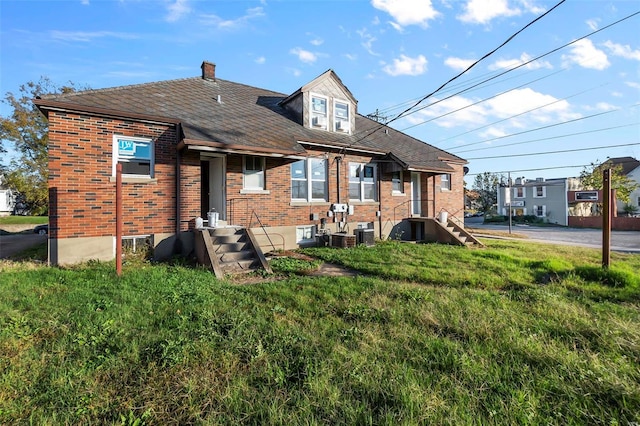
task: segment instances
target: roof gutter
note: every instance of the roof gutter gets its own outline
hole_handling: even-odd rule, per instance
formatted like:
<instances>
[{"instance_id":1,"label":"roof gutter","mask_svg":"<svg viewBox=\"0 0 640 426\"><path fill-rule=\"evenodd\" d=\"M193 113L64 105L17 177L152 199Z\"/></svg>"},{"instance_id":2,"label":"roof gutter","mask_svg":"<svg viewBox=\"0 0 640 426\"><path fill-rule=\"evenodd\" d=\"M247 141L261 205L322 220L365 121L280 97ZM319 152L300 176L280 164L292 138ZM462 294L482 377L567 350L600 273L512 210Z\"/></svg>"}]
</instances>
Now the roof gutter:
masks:
<instances>
[{"instance_id":1,"label":"roof gutter","mask_svg":"<svg viewBox=\"0 0 640 426\"><path fill-rule=\"evenodd\" d=\"M296 156L304 158L305 156L305 152L251 146L231 144L227 144L219 142L207 141L201 141L190 139L184 139L178 143L177 148L180 150L185 148L190 150L227 153L249 155L263 156L280 157L287 157Z\"/></svg>"},{"instance_id":2,"label":"roof gutter","mask_svg":"<svg viewBox=\"0 0 640 426\"><path fill-rule=\"evenodd\" d=\"M320 147L324 148L337 149L348 151L370 154L379 155L384 155L387 153L384 151L376 150L360 148L356 148L352 146L344 144L335 143L331 144L325 143L319 143L299 140L298 143L302 145L307 145L315 147Z\"/></svg>"}]
</instances>

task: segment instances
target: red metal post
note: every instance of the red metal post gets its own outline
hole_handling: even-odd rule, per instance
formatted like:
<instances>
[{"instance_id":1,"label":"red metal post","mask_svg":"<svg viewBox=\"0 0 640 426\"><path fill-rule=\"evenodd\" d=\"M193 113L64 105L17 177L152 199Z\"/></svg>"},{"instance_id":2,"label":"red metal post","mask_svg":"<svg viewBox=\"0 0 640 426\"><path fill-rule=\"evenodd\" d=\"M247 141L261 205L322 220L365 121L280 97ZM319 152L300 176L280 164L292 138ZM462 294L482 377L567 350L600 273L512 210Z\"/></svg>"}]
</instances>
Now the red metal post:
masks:
<instances>
[{"instance_id":1,"label":"red metal post","mask_svg":"<svg viewBox=\"0 0 640 426\"><path fill-rule=\"evenodd\" d=\"M122 273L122 225L123 221L122 214L122 164L118 163L116 166L116 272L119 277Z\"/></svg>"},{"instance_id":2,"label":"red metal post","mask_svg":"<svg viewBox=\"0 0 640 426\"><path fill-rule=\"evenodd\" d=\"M611 226L612 218L611 195L611 169L607 169L603 171L603 209L602 213L603 221L603 237L602 260L602 264L603 268L608 268L610 264L610 248Z\"/></svg>"}]
</instances>

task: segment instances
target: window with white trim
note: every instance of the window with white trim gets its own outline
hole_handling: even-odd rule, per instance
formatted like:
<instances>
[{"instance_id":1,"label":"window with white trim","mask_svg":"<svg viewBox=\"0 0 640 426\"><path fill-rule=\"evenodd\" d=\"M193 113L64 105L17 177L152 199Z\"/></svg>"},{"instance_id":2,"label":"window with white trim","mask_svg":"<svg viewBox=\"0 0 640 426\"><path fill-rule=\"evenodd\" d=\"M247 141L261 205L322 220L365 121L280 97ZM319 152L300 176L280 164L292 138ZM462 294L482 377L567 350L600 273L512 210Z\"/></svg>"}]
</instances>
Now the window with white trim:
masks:
<instances>
[{"instance_id":1,"label":"window with white trim","mask_svg":"<svg viewBox=\"0 0 640 426\"><path fill-rule=\"evenodd\" d=\"M545 198L546 196L546 186L536 186L534 187L533 196L535 198Z\"/></svg>"},{"instance_id":2,"label":"window with white trim","mask_svg":"<svg viewBox=\"0 0 640 426\"><path fill-rule=\"evenodd\" d=\"M441 190L451 190L451 174L444 174L442 175L441 176Z\"/></svg>"},{"instance_id":3,"label":"window with white trim","mask_svg":"<svg viewBox=\"0 0 640 426\"><path fill-rule=\"evenodd\" d=\"M534 205L533 207L533 211L536 217L545 217L546 215L546 206L544 205Z\"/></svg>"},{"instance_id":4,"label":"window with white trim","mask_svg":"<svg viewBox=\"0 0 640 426\"><path fill-rule=\"evenodd\" d=\"M334 103L334 128L336 132L351 133L350 122L350 107L349 103L341 101L336 100Z\"/></svg>"},{"instance_id":5,"label":"window with white trim","mask_svg":"<svg viewBox=\"0 0 640 426\"><path fill-rule=\"evenodd\" d=\"M265 158L256 156L243 156L243 189L254 190L265 190Z\"/></svg>"},{"instance_id":6,"label":"window with white trim","mask_svg":"<svg viewBox=\"0 0 640 426\"><path fill-rule=\"evenodd\" d=\"M312 128L327 130L328 126L328 102L327 98L317 95L312 94L310 98L311 103L310 108L311 113L310 116L310 123Z\"/></svg>"},{"instance_id":7,"label":"window with white trim","mask_svg":"<svg viewBox=\"0 0 640 426\"><path fill-rule=\"evenodd\" d=\"M396 194L404 194L403 175L402 171L394 171L396 172L392 172L392 192Z\"/></svg>"},{"instance_id":8,"label":"window with white trim","mask_svg":"<svg viewBox=\"0 0 640 426\"><path fill-rule=\"evenodd\" d=\"M304 226L296 227L296 240L297 244L315 242L315 226L312 225L308 226Z\"/></svg>"},{"instance_id":9,"label":"window with white trim","mask_svg":"<svg viewBox=\"0 0 640 426\"><path fill-rule=\"evenodd\" d=\"M526 188L524 187L517 187L513 188L513 197L516 198L525 198L526 196Z\"/></svg>"},{"instance_id":10,"label":"window with white trim","mask_svg":"<svg viewBox=\"0 0 640 426\"><path fill-rule=\"evenodd\" d=\"M376 166L369 164L349 163L349 200L366 201L376 201L377 197L376 190Z\"/></svg>"},{"instance_id":11,"label":"window with white trim","mask_svg":"<svg viewBox=\"0 0 640 426\"><path fill-rule=\"evenodd\" d=\"M152 178L154 175L154 147L153 140L148 138L133 137L118 135L113 135L113 154L112 175L116 176L116 166L118 163L122 164L122 170L123 176L130 177L141 177Z\"/></svg>"},{"instance_id":12,"label":"window with white trim","mask_svg":"<svg viewBox=\"0 0 640 426\"><path fill-rule=\"evenodd\" d=\"M290 168L291 174L291 198L294 200L307 201L327 201L327 160L318 158L311 158L306 160L300 160L292 163Z\"/></svg>"}]
</instances>

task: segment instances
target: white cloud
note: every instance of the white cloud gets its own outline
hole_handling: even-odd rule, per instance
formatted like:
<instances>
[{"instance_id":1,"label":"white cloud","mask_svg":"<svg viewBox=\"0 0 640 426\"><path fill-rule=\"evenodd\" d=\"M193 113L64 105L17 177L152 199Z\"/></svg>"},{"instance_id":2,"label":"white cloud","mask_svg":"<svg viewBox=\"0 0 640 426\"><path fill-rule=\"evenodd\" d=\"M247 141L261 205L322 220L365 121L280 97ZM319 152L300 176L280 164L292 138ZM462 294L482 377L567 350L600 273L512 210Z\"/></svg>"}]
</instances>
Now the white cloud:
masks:
<instances>
[{"instance_id":1,"label":"white cloud","mask_svg":"<svg viewBox=\"0 0 640 426\"><path fill-rule=\"evenodd\" d=\"M324 42L324 40L320 38L315 38L311 40L310 43L315 46L319 46L323 44Z\"/></svg>"},{"instance_id":2,"label":"white cloud","mask_svg":"<svg viewBox=\"0 0 640 426\"><path fill-rule=\"evenodd\" d=\"M457 18L463 22L477 24L486 24L495 18L521 15L522 11L517 8L510 8L507 0L469 0L464 8L465 12L457 17Z\"/></svg>"},{"instance_id":3,"label":"white cloud","mask_svg":"<svg viewBox=\"0 0 640 426\"><path fill-rule=\"evenodd\" d=\"M550 62L539 60L531 62L532 57L526 53L522 53L519 59L504 59L498 60L492 64L488 67L490 70L507 69L513 68L525 63L530 62L527 64L523 68L531 70L542 69L540 68L552 69L553 67Z\"/></svg>"},{"instance_id":4,"label":"white cloud","mask_svg":"<svg viewBox=\"0 0 640 426\"><path fill-rule=\"evenodd\" d=\"M570 104L565 100L560 100L552 96L537 92L529 88L524 88L510 91L485 102L479 102L480 99L466 98L461 96L457 96L441 101L435 98L431 99L432 105L406 117L406 120L412 124L418 124L431 119L435 125L446 128L474 128L503 120L499 126L493 126L484 132L483 136L496 137L525 128L535 127L542 123L556 122L580 117L580 115L572 112ZM519 117L514 117L514 115L525 113Z\"/></svg>"},{"instance_id":5,"label":"white cloud","mask_svg":"<svg viewBox=\"0 0 640 426\"><path fill-rule=\"evenodd\" d=\"M357 59L357 55L355 54L346 53L346 54L342 55L346 58L352 61L358 60Z\"/></svg>"},{"instance_id":6,"label":"white cloud","mask_svg":"<svg viewBox=\"0 0 640 426\"><path fill-rule=\"evenodd\" d=\"M380 24L380 20L378 16L375 16L371 23L371 24L375 26Z\"/></svg>"},{"instance_id":7,"label":"white cloud","mask_svg":"<svg viewBox=\"0 0 640 426\"><path fill-rule=\"evenodd\" d=\"M590 30L594 31L598 29L599 25L598 24L598 20L596 19L590 19L586 21L586 23Z\"/></svg>"},{"instance_id":8,"label":"white cloud","mask_svg":"<svg viewBox=\"0 0 640 426\"><path fill-rule=\"evenodd\" d=\"M50 32L51 37L56 40L72 42L90 42L100 38L114 38L127 40L128 39L135 39L139 36L129 33L123 33L107 31L96 31L92 32L78 31L61 31L55 30Z\"/></svg>"},{"instance_id":9,"label":"white cloud","mask_svg":"<svg viewBox=\"0 0 640 426\"><path fill-rule=\"evenodd\" d=\"M432 105L406 117L407 121L413 125L422 123L427 120L434 119L433 123L443 128L472 127L485 124L487 111L480 105L472 105L475 101L471 99L460 96L454 96L454 97L441 101L435 98L431 99ZM451 111L457 111L452 114Z\"/></svg>"},{"instance_id":10,"label":"white cloud","mask_svg":"<svg viewBox=\"0 0 640 426\"><path fill-rule=\"evenodd\" d=\"M500 118L507 118L534 109L518 120L532 120L538 122L548 122L555 118L567 119L576 117L576 115L570 112L570 104L565 100L559 100L552 96L537 92L529 88L512 90L486 102L486 108L491 115Z\"/></svg>"},{"instance_id":11,"label":"white cloud","mask_svg":"<svg viewBox=\"0 0 640 426\"><path fill-rule=\"evenodd\" d=\"M255 63L260 64L264 64L266 62L266 58L263 56L261 56L255 59Z\"/></svg>"},{"instance_id":12,"label":"white cloud","mask_svg":"<svg viewBox=\"0 0 640 426\"><path fill-rule=\"evenodd\" d=\"M81 4L84 5L89 5L90 3L90 1L88 0L81 0Z\"/></svg>"},{"instance_id":13,"label":"white cloud","mask_svg":"<svg viewBox=\"0 0 640 426\"><path fill-rule=\"evenodd\" d=\"M288 68L285 70L291 74L296 77L299 77L302 73L299 69L293 68Z\"/></svg>"},{"instance_id":14,"label":"white cloud","mask_svg":"<svg viewBox=\"0 0 640 426\"><path fill-rule=\"evenodd\" d=\"M166 22L173 22L177 21L189 13L190 13L191 9L188 4L188 0L177 0L174 2L168 4L167 9L167 14L165 18Z\"/></svg>"},{"instance_id":15,"label":"white cloud","mask_svg":"<svg viewBox=\"0 0 640 426\"><path fill-rule=\"evenodd\" d=\"M636 82L629 81L624 83L626 84L626 85L632 88L639 89L640 89L640 83Z\"/></svg>"},{"instance_id":16,"label":"white cloud","mask_svg":"<svg viewBox=\"0 0 640 426\"><path fill-rule=\"evenodd\" d=\"M429 20L433 20L441 14L434 9L431 0L372 0L371 3L373 7L388 13L399 26L418 25L426 28Z\"/></svg>"},{"instance_id":17,"label":"white cloud","mask_svg":"<svg viewBox=\"0 0 640 426\"><path fill-rule=\"evenodd\" d=\"M599 70L605 70L610 64L606 55L603 51L596 48L590 40L586 39L582 39L574 43L571 47L571 53L561 56L566 66L572 63L577 64L582 67Z\"/></svg>"},{"instance_id":18,"label":"white cloud","mask_svg":"<svg viewBox=\"0 0 640 426\"><path fill-rule=\"evenodd\" d=\"M214 14L204 14L200 16L200 21L202 24L212 26L221 29L233 30L245 26L250 21L265 16L265 14L262 7L257 7L248 9L244 15L235 19L225 20Z\"/></svg>"},{"instance_id":19,"label":"white cloud","mask_svg":"<svg viewBox=\"0 0 640 426\"><path fill-rule=\"evenodd\" d=\"M463 71L465 70L476 61L473 59L465 59L453 57L450 57L445 60L444 64L457 71Z\"/></svg>"},{"instance_id":20,"label":"white cloud","mask_svg":"<svg viewBox=\"0 0 640 426\"><path fill-rule=\"evenodd\" d=\"M634 50L628 45L623 45L615 43L611 41L606 41L603 45L615 56L619 56L628 59L636 60L640 61L640 50Z\"/></svg>"},{"instance_id":21,"label":"white cloud","mask_svg":"<svg viewBox=\"0 0 640 426\"><path fill-rule=\"evenodd\" d=\"M362 41L361 44L369 54L376 56L380 55L373 50L373 44L377 39L368 32L366 28L362 28L364 29L356 31L359 36L360 36Z\"/></svg>"},{"instance_id":22,"label":"white cloud","mask_svg":"<svg viewBox=\"0 0 640 426\"><path fill-rule=\"evenodd\" d=\"M388 65L383 68L384 72L392 76L407 75L414 76L423 74L427 69L427 59L422 55L418 55L415 59L402 54L400 57L393 60L393 65Z\"/></svg>"},{"instance_id":23,"label":"white cloud","mask_svg":"<svg viewBox=\"0 0 640 426\"><path fill-rule=\"evenodd\" d=\"M303 49L298 47L297 47L290 50L290 53L296 55L300 61L306 63L310 64L314 63L317 59L317 55L312 52Z\"/></svg>"}]
</instances>

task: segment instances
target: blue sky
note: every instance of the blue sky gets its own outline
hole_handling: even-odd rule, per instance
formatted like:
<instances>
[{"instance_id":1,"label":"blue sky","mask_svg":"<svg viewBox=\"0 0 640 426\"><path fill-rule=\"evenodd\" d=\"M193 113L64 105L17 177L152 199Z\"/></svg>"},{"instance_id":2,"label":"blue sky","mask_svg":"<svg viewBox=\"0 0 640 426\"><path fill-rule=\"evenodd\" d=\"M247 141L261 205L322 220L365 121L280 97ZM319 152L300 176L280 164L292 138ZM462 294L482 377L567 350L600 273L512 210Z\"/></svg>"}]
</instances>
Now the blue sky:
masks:
<instances>
[{"instance_id":1,"label":"blue sky","mask_svg":"<svg viewBox=\"0 0 640 426\"><path fill-rule=\"evenodd\" d=\"M215 62L217 77L289 94L328 69L334 69L359 102L358 112L365 115L376 111L392 119L493 49L557 2L532 0L488 0L218 1L173 0L169 1L106 0L51 1L0 1L1 93L17 92L20 84L46 76L61 86L69 81L95 89L200 75L202 60ZM603 28L640 10L639 1L567 1L416 108L410 114L393 122L391 126L469 160L470 173L507 172L528 178L578 176L583 165L609 157L630 156L640 158L640 14L607 28ZM597 30L602 30L563 48L559 48ZM3 104L0 113L5 117L10 111ZM516 64L529 63L509 72Z\"/></svg>"}]
</instances>

